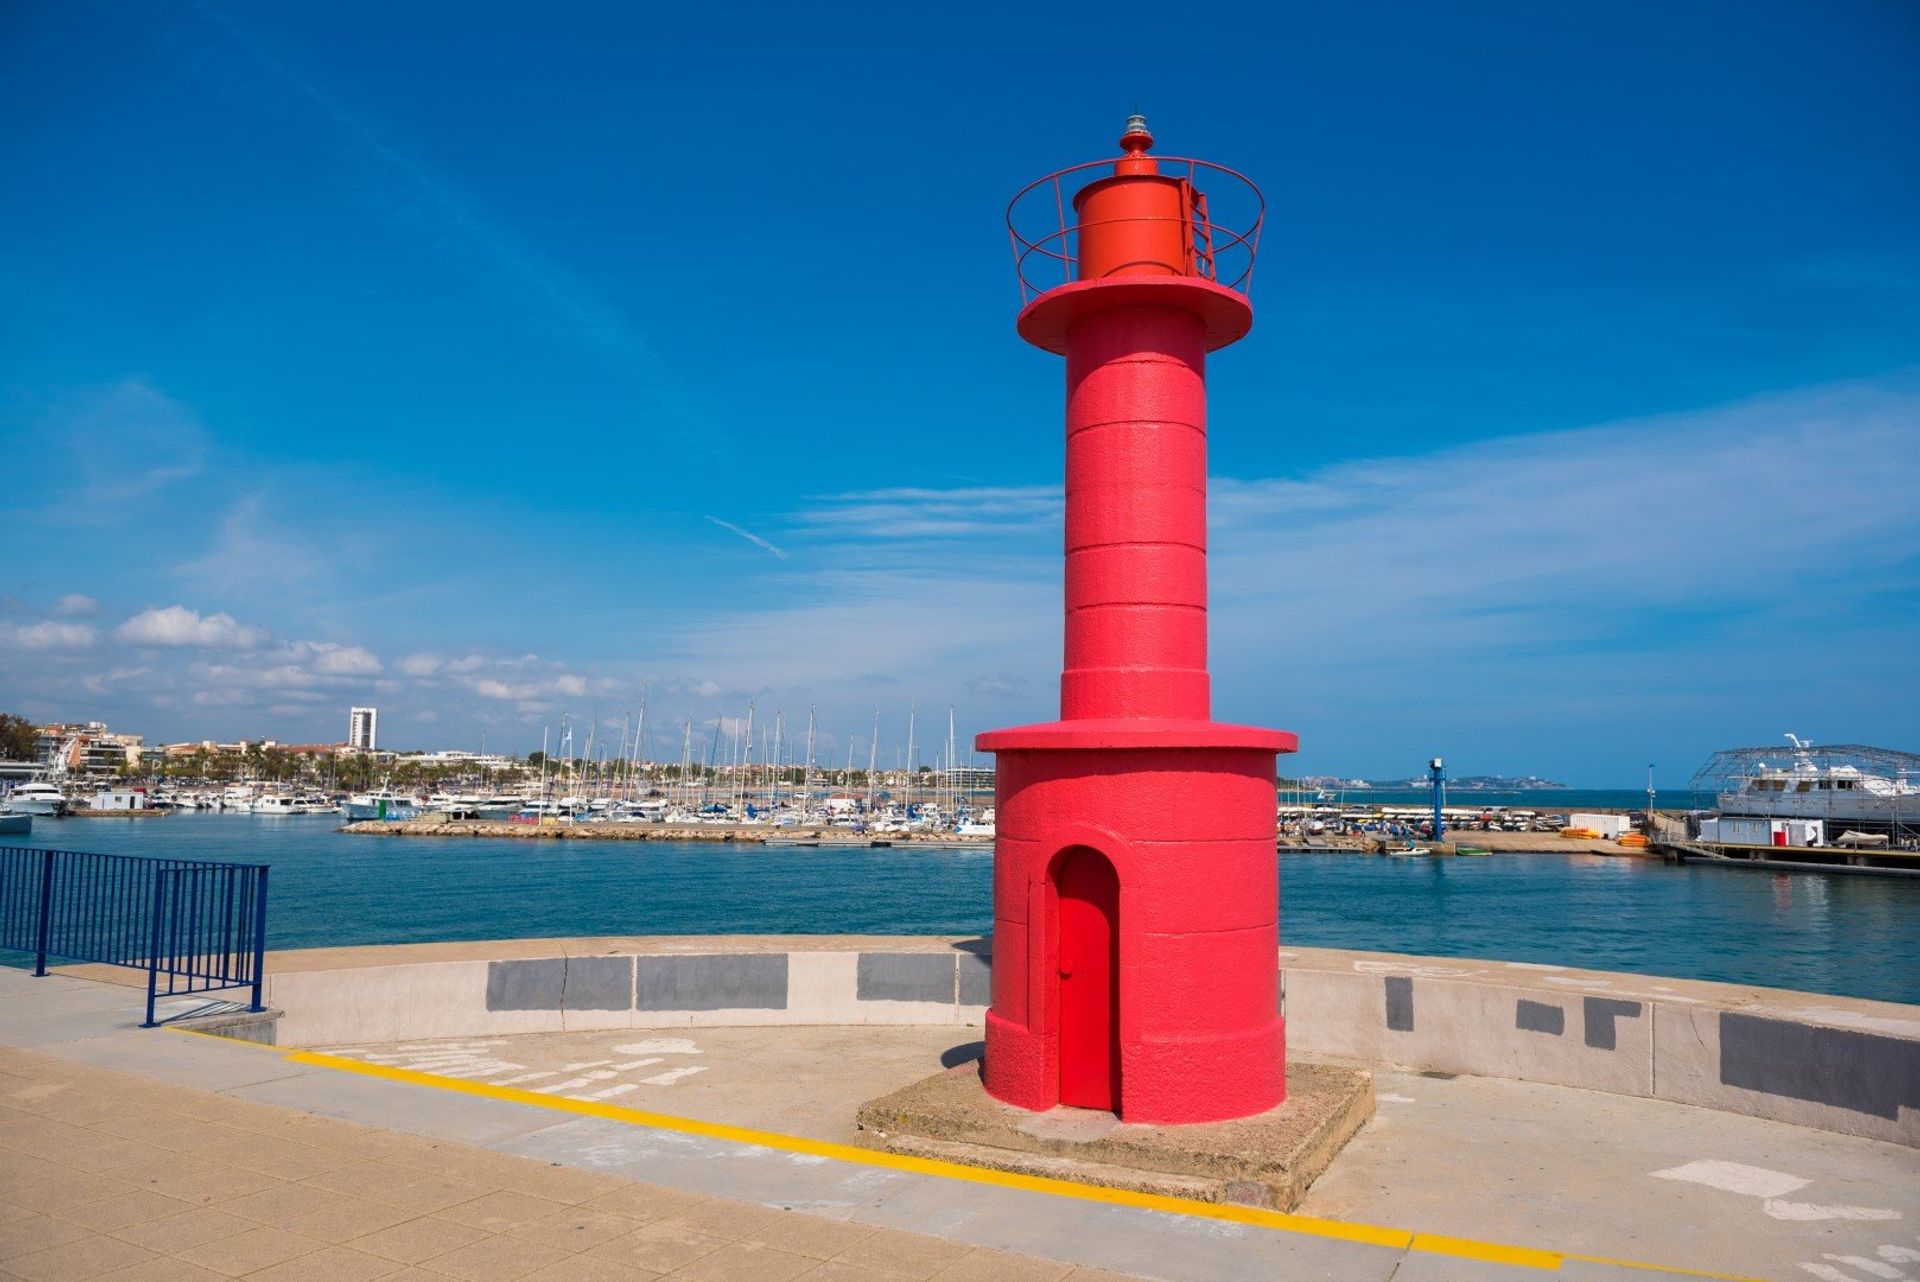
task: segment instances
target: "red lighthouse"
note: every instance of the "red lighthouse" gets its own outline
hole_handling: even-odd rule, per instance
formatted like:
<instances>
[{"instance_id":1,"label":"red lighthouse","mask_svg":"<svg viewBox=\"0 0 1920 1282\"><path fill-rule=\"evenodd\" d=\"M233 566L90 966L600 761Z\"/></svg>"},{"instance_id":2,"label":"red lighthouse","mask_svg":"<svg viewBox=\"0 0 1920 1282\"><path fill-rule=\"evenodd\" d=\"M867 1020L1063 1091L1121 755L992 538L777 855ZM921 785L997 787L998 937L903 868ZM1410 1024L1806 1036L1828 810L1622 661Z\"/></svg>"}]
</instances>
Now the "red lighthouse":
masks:
<instances>
[{"instance_id":1,"label":"red lighthouse","mask_svg":"<svg viewBox=\"0 0 1920 1282\"><path fill-rule=\"evenodd\" d=\"M1065 629L1060 721L981 734L978 748L998 754L992 1000L986 1027L985 1088L999 1100L1036 1111L1061 1104L1117 1111L1127 1122L1212 1122L1266 1111L1285 1099L1284 1031L1277 1000L1276 754L1296 750L1295 735L1212 721L1206 635L1206 355L1245 336L1252 323L1247 287L1260 225L1258 192L1244 177L1201 161L1154 157L1143 118L1130 119L1119 158L1063 170L1028 187L1008 211L1025 303L1016 326L1028 343L1066 357ZM1250 218L1239 232L1216 225L1202 183L1250 198ZM1019 224L1037 199L1052 226L1038 235ZM1067 205L1062 180L1085 181Z\"/></svg>"}]
</instances>

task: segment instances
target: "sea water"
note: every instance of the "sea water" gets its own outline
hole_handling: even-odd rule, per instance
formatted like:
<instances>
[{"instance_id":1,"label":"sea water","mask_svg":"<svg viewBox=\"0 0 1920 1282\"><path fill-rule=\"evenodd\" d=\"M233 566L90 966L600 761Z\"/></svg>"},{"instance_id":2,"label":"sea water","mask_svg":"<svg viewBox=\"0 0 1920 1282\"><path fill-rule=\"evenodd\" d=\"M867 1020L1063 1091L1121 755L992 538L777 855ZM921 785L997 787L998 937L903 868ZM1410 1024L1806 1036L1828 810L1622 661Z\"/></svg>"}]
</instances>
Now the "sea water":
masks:
<instances>
[{"instance_id":1,"label":"sea water","mask_svg":"<svg viewBox=\"0 0 1920 1282\"><path fill-rule=\"evenodd\" d=\"M978 934L991 925L991 855L910 845L876 849L772 848L750 843L368 836L338 833L339 818L180 814L158 819L35 819L32 845L83 850L270 864L269 944L273 948L490 938L656 934L797 933ZM1443 859L1287 853L1279 861L1282 943L1540 963L1770 986L1912 1003L1920 1002L1920 879L1675 867L1642 859L1552 853Z\"/></svg>"}]
</instances>

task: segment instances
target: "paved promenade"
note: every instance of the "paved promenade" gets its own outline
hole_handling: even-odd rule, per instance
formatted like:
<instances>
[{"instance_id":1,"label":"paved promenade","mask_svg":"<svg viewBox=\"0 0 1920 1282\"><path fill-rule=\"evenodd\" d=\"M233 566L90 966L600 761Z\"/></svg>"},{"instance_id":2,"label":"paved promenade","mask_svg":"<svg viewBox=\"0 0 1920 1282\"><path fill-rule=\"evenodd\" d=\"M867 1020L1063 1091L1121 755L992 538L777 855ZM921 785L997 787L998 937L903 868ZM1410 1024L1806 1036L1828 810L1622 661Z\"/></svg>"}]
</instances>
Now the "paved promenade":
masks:
<instances>
[{"instance_id":1,"label":"paved promenade","mask_svg":"<svg viewBox=\"0 0 1920 1282\"><path fill-rule=\"evenodd\" d=\"M594 1101L547 1095L408 1068L137 1028L138 997L121 986L0 974L0 1206L0 1274L39 1281L69 1278L356 1277L793 1279L896 1282L903 1278L1092 1279L1134 1276L1181 1282L1261 1277L1436 1282L1703 1276L1844 1279L1891 1278L1916 1248L1911 1150L1674 1106L1561 1091L1536 1103L1553 1115L1572 1098L1596 1101L1593 1172L1647 1238L1601 1243L1579 1222L1540 1236L1538 1214L1567 1193L1528 1182L1517 1157L1501 1169L1490 1160L1537 1132L1484 1133L1458 1083L1383 1080L1393 1109L1436 1108L1433 1145L1394 1144L1392 1110L1316 1194L1325 1218L1180 1203L1005 1177L676 1116ZM1701 1119L1669 1151L1700 1159L1656 1180L1610 1153L1635 1145L1645 1108ZM1427 1146L1469 1155L1463 1177L1429 1189ZM727 1075L719 1068L659 1089L674 1092ZM1794 1189L1753 1190L1741 1180L1785 1178ZM1800 1224L1765 1218L1777 1211L1834 1217ZM1607 1257L1658 1255L1665 1267ZM1451 1117L1461 1133L1448 1140L1438 1128Z\"/></svg>"}]
</instances>

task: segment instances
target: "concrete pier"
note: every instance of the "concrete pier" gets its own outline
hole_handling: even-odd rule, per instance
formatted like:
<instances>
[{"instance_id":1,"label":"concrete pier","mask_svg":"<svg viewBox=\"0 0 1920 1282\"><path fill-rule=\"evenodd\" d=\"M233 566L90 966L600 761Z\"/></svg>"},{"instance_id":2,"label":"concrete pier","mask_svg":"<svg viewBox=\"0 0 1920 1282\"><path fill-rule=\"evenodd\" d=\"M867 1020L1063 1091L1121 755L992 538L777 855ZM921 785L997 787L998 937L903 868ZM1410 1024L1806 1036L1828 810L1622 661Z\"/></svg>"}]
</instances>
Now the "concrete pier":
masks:
<instances>
[{"instance_id":1,"label":"concrete pier","mask_svg":"<svg viewBox=\"0 0 1920 1282\"><path fill-rule=\"evenodd\" d=\"M803 1278L821 1282L899 1282L904 1278L1199 1282L1252 1276L1438 1282L1710 1276L1738 1278L1885 1277L1850 1261L1898 1267L1920 1214L1912 1149L1656 1100L1452 1073L1374 1069L1379 1112L1310 1191L1297 1214L1160 1199L912 1159L846 1145L853 1107L885 1083L977 1048L978 1030L962 1025L608 1030L491 1038L409 1040L315 1052L138 1028L139 1003L126 987L0 970L0 1201L0 1270L17 1277L262 1278ZM608 1100L581 1099L585 1086L538 1093L553 1077L505 1087L472 1070L486 1056L514 1064L513 1077L604 1059L635 1087Z\"/></svg>"}]
</instances>

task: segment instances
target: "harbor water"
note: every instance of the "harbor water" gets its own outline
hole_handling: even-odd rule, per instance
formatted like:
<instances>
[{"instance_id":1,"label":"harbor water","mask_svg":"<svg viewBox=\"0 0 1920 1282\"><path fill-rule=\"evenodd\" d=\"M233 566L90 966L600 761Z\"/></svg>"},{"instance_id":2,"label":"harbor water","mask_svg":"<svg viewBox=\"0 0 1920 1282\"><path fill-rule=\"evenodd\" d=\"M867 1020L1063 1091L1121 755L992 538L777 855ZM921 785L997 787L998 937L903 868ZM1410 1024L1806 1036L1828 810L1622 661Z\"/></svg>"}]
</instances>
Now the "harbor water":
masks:
<instances>
[{"instance_id":1,"label":"harbor water","mask_svg":"<svg viewBox=\"0 0 1920 1282\"><path fill-rule=\"evenodd\" d=\"M68 849L270 864L270 948L490 938L651 934L804 933L977 934L991 924L991 857L987 852L904 846L875 849L768 848L757 844L359 836L339 833L337 816L269 817L183 814L152 820L36 819L31 844ZM1280 870L1282 943L1567 965L1920 1003L1920 881L1876 877L1720 870L1604 856L1525 854L1445 859L1287 853Z\"/></svg>"}]
</instances>

